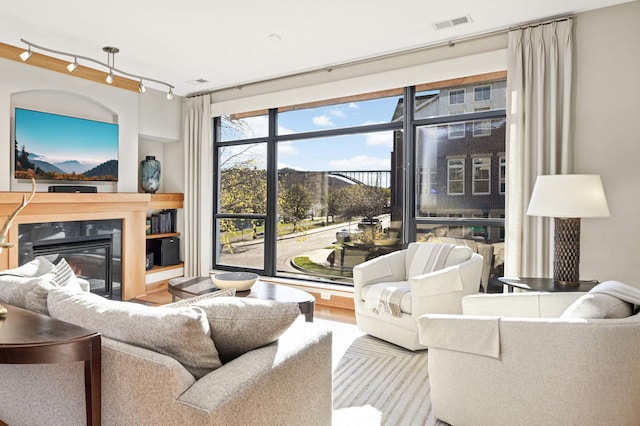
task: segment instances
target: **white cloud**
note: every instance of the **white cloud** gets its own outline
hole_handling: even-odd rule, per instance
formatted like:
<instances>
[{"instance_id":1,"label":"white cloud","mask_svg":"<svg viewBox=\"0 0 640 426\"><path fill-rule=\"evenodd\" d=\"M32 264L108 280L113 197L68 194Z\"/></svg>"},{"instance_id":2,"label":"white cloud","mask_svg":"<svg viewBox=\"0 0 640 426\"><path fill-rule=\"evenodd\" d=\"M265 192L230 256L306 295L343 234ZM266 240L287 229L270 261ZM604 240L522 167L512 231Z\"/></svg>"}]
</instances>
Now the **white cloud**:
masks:
<instances>
[{"instance_id":1,"label":"white cloud","mask_svg":"<svg viewBox=\"0 0 640 426\"><path fill-rule=\"evenodd\" d=\"M393 147L393 132L377 132L375 133L370 133L366 135L366 144L369 146L383 146L391 148Z\"/></svg>"},{"instance_id":2,"label":"white cloud","mask_svg":"<svg viewBox=\"0 0 640 426\"><path fill-rule=\"evenodd\" d=\"M336 125L332 122L331 117L330 117L326 115L321 115L323 116L317 116L312 119L314 125L318 126L327 127L333 127Z\"/></svg>"},{"instance_id":3,"label":"white cloud","mask_svg":"<svg viewBox=\"0 0 640 426\"><path fill-rule=\"evenodd\" d=\"M333 109L329 111L331 115L332 115L339 118L345 118L348 116L344 112L338 109Z\"/></svg>"},{"instance_id":4,"label":"white cloud","mask_svg":"<svg viewBox=\"0 0 640 426\"><path fill-rule=\"evenodd\" d=\"M294 131L283 126L278 125L278 135L284 135L293 134L294 132Z\"/></svg>"},{"instance_id":5,"label":"white cloud","mask_svg":"<svg viewBox=\"0 0 640 426\"><path fill-rule=\"evenodd\" d=\"M390 167L390 158L384 158L370 157L365 154L353 157L349 159L335 160L331 161L329 164L332 168L340 170L388 170Z\"/></svg>"},{"instance_id":6,"label":"white cloud","mask_svg":"<svg viewBox=\"0 0 640 426\"><path fill-rule=\"evenodd\" d=\"M301 170L301 171L305 169L303 169L299 167L293 166L287 163L283 162L278 162L278 170L288 168L286 169Z\"/></svg>"},{"instance_id":7,"label":"white cloud","mask_svg":"<svg viewBox=\"0 0 640 426\"><path fill-rule=\"evenodd\" d=\"M295 142L281 142L279 143L278 144L278 155L293 156L300 154L298 150L295 146Z\"/></svg>"},{"instance_id":8,"label":"white cloud","mask_svg":"<svg viewBox=\"0 0 640 426\"><path fill-rule=\"evenodd\" d=\"M357 104L352 102L347 106L351 109L358 109L360 108Z\"/></svg>"},{"instance_id":9,"label":"white cloud","mask_svg":"<svg viewBox=\"0 0 640 426\"><path fill-rule=\"evenodd\" d=\"M242 119L249 127L245 133L245 137L257 137L269 134L268 133L268 118L265 116L257 116L255 117L249 117Z\"/></svg>"}]
</instances>

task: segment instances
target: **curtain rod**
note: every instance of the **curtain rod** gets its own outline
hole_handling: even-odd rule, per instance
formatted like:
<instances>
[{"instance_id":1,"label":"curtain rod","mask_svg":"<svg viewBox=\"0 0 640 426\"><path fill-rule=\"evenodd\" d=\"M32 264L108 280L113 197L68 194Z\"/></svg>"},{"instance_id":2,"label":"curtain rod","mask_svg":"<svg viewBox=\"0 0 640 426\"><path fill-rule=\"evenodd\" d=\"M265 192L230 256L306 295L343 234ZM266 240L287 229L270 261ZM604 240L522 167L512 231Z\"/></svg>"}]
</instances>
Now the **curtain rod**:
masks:
<instances>
[{"instance_id":1,"label":"curtain rod","mask_svg":"<svg viewBox=\"0 0 640 426\"><path fill-rule=\"evenodd\" d=\"M568 15L540 21L535 21L517 26L513 27L505 27L488 32L437 43L396 52L381 55L369 58L346 62L306 71L256 81L233 85L213 90L195 93L187 96L187 98L195 97L208 94L213 94L231 89L236 89L241 90L246 87L309 75L330 72L334 70L368 63L380 60L384 60L409 54L422 52L445 46L454 47L456 43L483 39L512 31L535 27L555 22L561 22L575 18Z\"/></svg>"}]
</instances>

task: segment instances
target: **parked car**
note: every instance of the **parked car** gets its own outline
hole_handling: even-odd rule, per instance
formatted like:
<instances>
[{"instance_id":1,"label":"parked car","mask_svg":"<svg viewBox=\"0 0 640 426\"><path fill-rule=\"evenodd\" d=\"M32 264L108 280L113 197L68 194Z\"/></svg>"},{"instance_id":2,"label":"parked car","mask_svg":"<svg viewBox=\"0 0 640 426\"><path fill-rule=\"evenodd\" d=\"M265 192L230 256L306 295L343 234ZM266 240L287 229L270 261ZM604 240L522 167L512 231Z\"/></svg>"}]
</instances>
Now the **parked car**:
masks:
<instances>
[{"instance_id":1,"label":"parked car","mask_svg":"<svg viewBox=\"0 0 640 426\"><path fill-rule=\"evenodd\" d=\"M350 241L350 232L348 229L344 228L343 229L337 232L336 233L336 242L338 243L342 243Z\"/></svg>"},{"instance_id":2,"label":"parked car","mask_svg":"<svg viewBox=\"0 0 640 426\"><path fill-rule=\"evenodd\" d=\"M372 228L373 228L377 231L382 231L382 225L381 221L377 218L370 219L366 218L363 218L358 224L358 229L363 230L368 230Z\"/></svg>"}]
</instances>

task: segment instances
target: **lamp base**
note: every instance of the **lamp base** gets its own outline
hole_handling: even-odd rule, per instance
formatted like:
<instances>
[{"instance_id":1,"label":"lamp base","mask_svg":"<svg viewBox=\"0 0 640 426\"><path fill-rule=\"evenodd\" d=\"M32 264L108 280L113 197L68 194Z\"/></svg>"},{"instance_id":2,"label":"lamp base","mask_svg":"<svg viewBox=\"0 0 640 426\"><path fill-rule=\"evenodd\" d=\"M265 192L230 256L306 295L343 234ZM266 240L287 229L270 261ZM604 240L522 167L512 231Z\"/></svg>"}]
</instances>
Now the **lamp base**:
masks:
<instances>
[{"instance_id":1,"label":"lamp base","mask_svg":"<svg viewBox=\"0 0 640 426\"><path fill-rule=\"evenodd\" d=\"M572 282L567 281L563 281L555 280L554 278L554 286L565 287L578 287L580 286L580 282L579 281L575 282L571 281Z\"/></svg>"},{"instance_id":2,"label":"lamp base","mask_svg":"<svg viewBox=\"0 0 640 426\"><path fill-rule=\"evenodd\" d=\"M554 268L554 284L564 286L579 286L580 240L580 218L555 218L554 224L555 226Z\"/></svg>"}]
</instances>

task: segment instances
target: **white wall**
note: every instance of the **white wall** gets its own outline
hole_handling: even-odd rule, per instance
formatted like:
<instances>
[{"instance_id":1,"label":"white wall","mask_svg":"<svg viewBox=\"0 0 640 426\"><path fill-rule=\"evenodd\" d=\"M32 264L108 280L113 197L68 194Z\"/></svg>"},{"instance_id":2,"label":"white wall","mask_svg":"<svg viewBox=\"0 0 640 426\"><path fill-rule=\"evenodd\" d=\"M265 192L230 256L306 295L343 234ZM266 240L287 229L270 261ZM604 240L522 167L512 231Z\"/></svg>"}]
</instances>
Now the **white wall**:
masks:
<instances>
[{"instance_id":1,"label":"white wall","mask_svg":"<svg viewBox=\"0 0 640 426\"><path fill-rule=\"evenodd\" d=\"M119 179L118 183L96 183L100 192L139 192L139 137L146 138L145 150L156 152L164 151L167 146L181 145L182 134L181 123L182 100L179 96L168 102L161 92L150 89L141 94L86 80L65 74L51 71L18 62L0 58L0 145L0 191L28 191L31 184L13 180L11 171L12 141L11 134L13 108L17 106L94 119L117 122L119 126ZM171 148L171 154L163 165L171 182L166 192L181 192L183 178L182 149ZM38 191L46 191L51 182L38 184ZM141 130L145 131L144 136L140 136Z\"/></svg>"},{"instance_id":2,"label":"white wall","mask_svg":"<svg viewBox=\"0 0 640 426\"><path fill-rule=\"evenodd\" d=\"M575 30L576 60L574 64L574 98L575 172L601 174L611 214L610 218L582 219L581 258L581 279L609 280L615 279L640 287L640 274L637 269L640 256L640 168L637 163L640 158L640 108L638 103L640 96L640 0L578 15Z\"/></svg>"}]
</instances>

